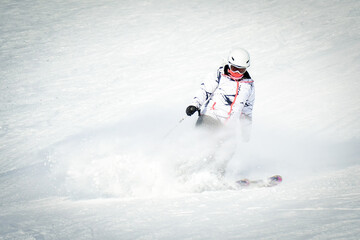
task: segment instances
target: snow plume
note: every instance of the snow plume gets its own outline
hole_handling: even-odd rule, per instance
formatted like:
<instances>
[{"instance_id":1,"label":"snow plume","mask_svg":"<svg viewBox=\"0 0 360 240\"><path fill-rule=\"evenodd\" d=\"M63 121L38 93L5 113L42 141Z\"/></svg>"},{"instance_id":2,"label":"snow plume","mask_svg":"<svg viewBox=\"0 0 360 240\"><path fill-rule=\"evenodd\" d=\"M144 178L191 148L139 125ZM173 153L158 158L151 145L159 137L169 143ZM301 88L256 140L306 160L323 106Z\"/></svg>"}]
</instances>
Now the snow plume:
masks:
<instances>
[{"instance_id":1,"label":"snow plume","mask_svg":"<svg viewBox=\"0 0 360 240\"><path fill-rule=\"evenodd\" d=\"M255 122L251 142L245 142L240 139L241 132L237 131L233 132L209 133L193 127L197 117L188 117L174 127L170 123L176 124L175 113L159 120L158 115L165 116L164 112L158 113L143 112L125 121L107 125L101 128L88 130L83 133L75 135L55 144L48 149L48 163L50 170L50 177L58 190L63 195L75 198L122 197L139 197L172 196L184 193L236 189L235 181L242 178L263 178L276 174L280 174L289 181L324 171L350 166L356 164L357 155L356 141L351 143L340 143L311 138L304 134L289 134L271 125Z\"/></svg>"},{"instance_id":2,"label":"snow plume","mask_svg":"<svg viewBox=\"0 0 360 240\"><path fill-rule=\"evenodd\" d=\"M165 137L167 130L173 128L167 122L174 122L164 118L160 121L156 113L143 112L141 115L97 129L91 129L65 139L53 145L47 151L47 164L50 169L50 177L61 194L77 198L118 197L144 197L165 195L167 196L187 192L199 192L207 190L216 190L228 188L222 178L225 172L226 162L231 156L231 152L226 145L218 151L218 142L213 140L202 131L192 131L195 118L187 118Z\"/></svg>"},{"instance_id":3,"label":"snow plume","mask_svg":"<svg viewBox=\"0 0 360 240\"><path fill-rule=\"evenodd\" d=\"M62 190L64 194L77 198L147 196L157 191L157 184L162 181L161 178L166 178L167 171L162 169L166 167L161 163L162 159L155 153L159 147L159 142L151 132L151 128L144 126L147 122L142 119L131 119L125 122L120 122L97 129L88 130L83 133L68 138L58 143L51 147L49 159L52 176L57 184Z\"/></svg>"}]
</instances>

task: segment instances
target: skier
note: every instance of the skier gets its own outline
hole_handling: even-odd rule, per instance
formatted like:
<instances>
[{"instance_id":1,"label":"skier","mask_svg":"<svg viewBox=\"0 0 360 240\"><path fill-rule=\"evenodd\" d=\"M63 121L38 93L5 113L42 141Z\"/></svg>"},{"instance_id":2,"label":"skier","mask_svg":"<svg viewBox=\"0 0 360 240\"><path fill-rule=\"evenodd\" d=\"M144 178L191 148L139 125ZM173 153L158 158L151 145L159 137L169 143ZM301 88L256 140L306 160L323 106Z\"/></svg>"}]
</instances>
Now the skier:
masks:
<instances>
[{"instance_id":1,"label":"skier","mask_svg":"<svg viewBox=\"0 0 360 240\"><path fill-rule=\"evenodd\" d=\"M203 126L211 130L224 129L220 127L227 125L233 133L233 125L228 123L235 123L240 121L241 136L244 141L249 141L253 107L255 99L254 81L251 78L247 70L250 66L250 60L249 53L243 49L235 49L230 52L226 63L219 67L216 77L202 83L200 89L194 97L192 102L186 109L186 113L189 117L198 111L199 115L196 126ZM233 141L234 135L227 134L230 131L224 131L226 134L220 134L217 140L215 136L215 146L209 146L209 141L205 141L208 148L208 152L202 153L203 157L199 169L203 168L210 170L220 178L222 178L226 172L228 162L234 156L236 147L234 145L240 141ZM264 180L253 180L243 179L236 182L238 188L251 186L260 187L270 187L278 185L282 182L282 177L278 174ZM210 140L214 140L214 131L211 131L211 136L207 135ZM198 148L197 149L204 150L204 148Z\"/></svg>"},{"instance_id":2,"label":"skier","mask_svg":"<svg viewBox=\"0 0 360 240\"><path fill-rule=\"evenodd\" d=\"M227 125L229 121L240 120L243 140L248 141L249 139L252 116L252 111L255 99L254 82L251 78L249 73L247 70L250 65L250 60L249 53L245 50L240 48L240 49L231 50L226 63L219 67L216 77L215 77L209 81L203 82L200 89L195 96L191 104L186 109L186 114L190 116L197 112L199 113L199 117L196 123L196 126L204 126L211 129L217 129L221 126Z\"/></svg>"}]
</instances>

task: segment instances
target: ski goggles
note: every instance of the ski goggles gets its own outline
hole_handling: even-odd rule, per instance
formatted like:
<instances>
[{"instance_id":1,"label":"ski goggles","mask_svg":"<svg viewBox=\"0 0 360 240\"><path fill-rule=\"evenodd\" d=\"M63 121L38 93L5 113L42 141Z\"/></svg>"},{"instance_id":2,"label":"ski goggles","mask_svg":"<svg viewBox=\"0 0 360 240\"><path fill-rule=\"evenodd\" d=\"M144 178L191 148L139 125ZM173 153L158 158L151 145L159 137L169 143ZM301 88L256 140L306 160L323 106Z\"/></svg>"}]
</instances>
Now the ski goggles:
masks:
<instances>
[{"instance_id":1,"label":"ski goggles","mask_svg":"<svg viewBox=\"0 0 360 240\"><path fill-rule=\"evenodd\" d=\"M243 74L246 72L247 68L245 67L237 66L230 63L229 62L229 67L232 72L237 72Z\"/></svg>"}]
</instances>

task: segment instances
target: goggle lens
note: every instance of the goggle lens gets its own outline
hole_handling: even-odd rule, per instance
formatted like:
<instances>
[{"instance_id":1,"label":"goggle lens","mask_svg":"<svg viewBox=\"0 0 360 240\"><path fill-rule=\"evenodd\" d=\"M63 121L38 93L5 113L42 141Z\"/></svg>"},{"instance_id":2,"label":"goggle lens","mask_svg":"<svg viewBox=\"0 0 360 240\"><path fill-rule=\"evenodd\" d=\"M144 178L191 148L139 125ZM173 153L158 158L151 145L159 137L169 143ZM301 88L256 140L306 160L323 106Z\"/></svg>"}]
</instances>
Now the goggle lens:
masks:
<instances>
[{"instance_id":1,"label":"goggle lens","mask_svg":"<svg viewBox=\"0 0 360 240\"><path fill-rule=\"evenodd\" d=\"M230 66L231 71L236 72L238 72L242 74L246 72L247 69L244 67L240 67L233 65L229 64Z\"/></svg>"}]
</instances>

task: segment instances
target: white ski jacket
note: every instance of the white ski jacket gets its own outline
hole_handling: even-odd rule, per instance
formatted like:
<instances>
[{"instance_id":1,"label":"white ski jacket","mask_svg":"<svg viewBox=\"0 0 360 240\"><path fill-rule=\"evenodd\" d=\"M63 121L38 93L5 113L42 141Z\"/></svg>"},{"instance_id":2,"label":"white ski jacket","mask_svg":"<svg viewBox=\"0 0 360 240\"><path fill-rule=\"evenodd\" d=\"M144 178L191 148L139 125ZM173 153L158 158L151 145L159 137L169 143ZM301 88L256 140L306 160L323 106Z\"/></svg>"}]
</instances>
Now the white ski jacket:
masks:
<instances>
[{"instance_id":1,"label":"white ski jacket","mask_svg":"<svg viewBox=\"0 0 360 240\"><path fill-rule=\"evenodd\" d=\"M201 114L206 115L218 120L222 123L226 123L229 119L240 119L241 114L243 114L251 119L255 96L254 82L248 73L246 72L240 81L236 81L230 78L227 73L228 69L228 65L226 65L219 68L217 72L217 76L214 78L202 83L200 88L193 100L192 105L200 109L202 106Z\"/></svg>"}]
</instances>

